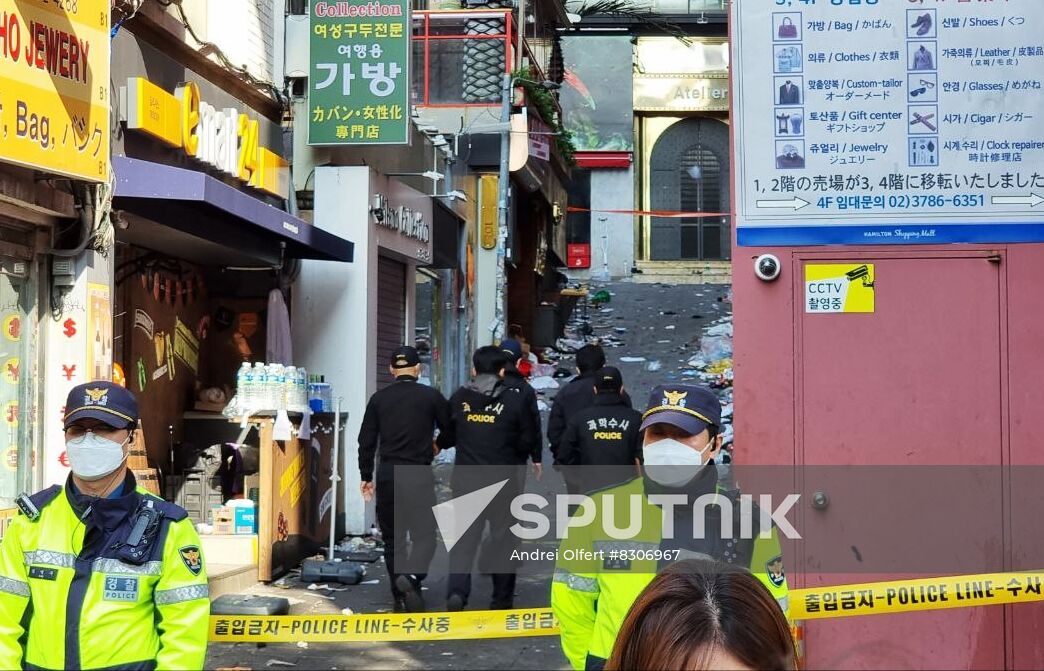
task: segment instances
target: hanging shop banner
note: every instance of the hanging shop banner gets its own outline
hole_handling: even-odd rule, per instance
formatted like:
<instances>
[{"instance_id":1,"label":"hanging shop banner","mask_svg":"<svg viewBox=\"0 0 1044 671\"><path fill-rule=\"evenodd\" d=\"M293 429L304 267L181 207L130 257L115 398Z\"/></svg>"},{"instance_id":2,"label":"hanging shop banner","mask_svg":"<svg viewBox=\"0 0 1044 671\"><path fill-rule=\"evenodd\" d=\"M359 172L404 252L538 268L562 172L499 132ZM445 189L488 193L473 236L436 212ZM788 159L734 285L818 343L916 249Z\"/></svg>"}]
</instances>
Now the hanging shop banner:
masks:
<instances>
[{"instance_id":1,"label":"hanging shop banner","mask_svg":"<svg viewBox=\"0 0 1044 671\"><path fill-rule=\"evenodd\" d=\"M735 180L739 245L996 243L1044 241L1044 115L1039 114L1044 72L1044 2L1029 0L998 2L766 2L738 0L732 5Z\"/></svg>"},{"instance_id":2,"label":"hanging shop banner","mask_svg":"<svg viewBox=\"0 0 1044 671\"><path fill-rule=\"evenodd\" d=\"M87 291L88 303L87 323L88 347L87 359L92 380L110 380L112 376L112 349L113 341L112 324L113 320L110 287L106 284L89 283Z\"/></svg>"},{"instance_id":3,"label":"hanging shop banner","mask_svg":"<svg viewBox=\"0 0 1044 671\"><path fill-rule=\"evenodd\" d=\"M811 314L852 313L874 313L875 297L874 289L875 277L873 264L806 264L805 269L805 312Z\"/></svg>"},{"instance_id":4,"label":"hanging shop banner","mask_svg":"<svg viewBox=\"0 0 1044 671\"><path fill-rule=\"evenodd\" d=\"M311 19L309 97L309 145L406 144L409 138L411 4L406 0L356 0L349 2L326 2L321 0L312 3Z\"/></svg>"},{"instance_id":5,"label":"hanging shop banner","mask_svg":"<svg viewBox=\"0 0 1044 671\"><path fill-rule=\"evenodd\" d=\"M0 160L43 171L91 181L107 181L109 174L109 77L110 45L109 0L79 0L75 2L30 2L23 0L0 0L0 126Z\"/></svg>"}]
</instances>

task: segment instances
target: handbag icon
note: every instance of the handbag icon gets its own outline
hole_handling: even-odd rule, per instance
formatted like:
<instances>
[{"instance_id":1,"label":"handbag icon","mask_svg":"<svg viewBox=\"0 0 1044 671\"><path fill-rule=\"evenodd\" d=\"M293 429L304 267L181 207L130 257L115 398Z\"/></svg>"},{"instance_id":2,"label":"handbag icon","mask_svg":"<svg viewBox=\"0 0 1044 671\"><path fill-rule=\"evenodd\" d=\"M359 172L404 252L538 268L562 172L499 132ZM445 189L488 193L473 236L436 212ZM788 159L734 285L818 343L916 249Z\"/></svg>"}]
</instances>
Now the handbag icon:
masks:
<instances>
[{"instance_id":1,"label":"handbag icon","mask_svg":"<svg viewBox=\"0 0 1044 671\"><path fill-rule=\"evenodd\" d=\"M793 39L797 38L797 27L790 18L785 16L778 28L777 34L779 39Z\"/></svg>"}]
</instances>

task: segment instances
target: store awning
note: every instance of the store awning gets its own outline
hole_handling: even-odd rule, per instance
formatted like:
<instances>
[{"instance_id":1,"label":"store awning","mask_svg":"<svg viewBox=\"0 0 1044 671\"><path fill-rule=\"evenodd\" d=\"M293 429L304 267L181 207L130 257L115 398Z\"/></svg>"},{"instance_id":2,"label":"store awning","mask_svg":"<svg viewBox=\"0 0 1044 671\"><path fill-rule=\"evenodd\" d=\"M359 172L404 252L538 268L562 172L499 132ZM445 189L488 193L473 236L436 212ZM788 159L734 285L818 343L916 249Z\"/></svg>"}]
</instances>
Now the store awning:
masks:
<instances>
[{"instance_id":1,"label":"store awning","mask_svg":"<svg viewBox=\"0 0 1044 671\"><path fill-rule=\"evenodd\" d=\"M239 241L264 238L274 243L285 243L287 256L294 258L349 262L353 260L354 244L232 187L205 173L134 158L115 156L113 162L116 178L115 197L119 200L116 206L201 239L240 249Z\"/></svg>"}]
</instances>

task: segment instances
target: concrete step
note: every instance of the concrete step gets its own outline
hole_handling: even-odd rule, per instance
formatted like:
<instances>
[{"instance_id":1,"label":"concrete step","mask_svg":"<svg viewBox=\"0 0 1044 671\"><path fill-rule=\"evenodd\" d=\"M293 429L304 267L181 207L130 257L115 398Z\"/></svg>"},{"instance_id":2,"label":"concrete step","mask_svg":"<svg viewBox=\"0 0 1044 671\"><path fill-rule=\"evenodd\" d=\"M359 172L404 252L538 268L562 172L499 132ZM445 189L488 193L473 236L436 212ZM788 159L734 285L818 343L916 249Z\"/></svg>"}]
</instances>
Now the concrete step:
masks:
<instances>
[{"instance_id":1,"label":"concrete step","mask_svg":"<svg viewBox=\"0 0 1044 671\"><path fill-rule=\"evenodd\" d=\"M636 273L631 276L631 282L638 283L691 284L730 284L732 280L731 261L643 261L636 264L641 273Z\"/></svg>"},{"instance_id":2,"label":"concrete step","mask_svg":"<svg viewBox=\"0 0 1044 671\"><path fill-rule=\"evenodd\" d=\"M258 570L256 565L252 564L247 565L209 564L207 568L208 573L209 595L212 600L222 595L240 593L252 587L258 583Z\"/></svg>"}]
</instances>

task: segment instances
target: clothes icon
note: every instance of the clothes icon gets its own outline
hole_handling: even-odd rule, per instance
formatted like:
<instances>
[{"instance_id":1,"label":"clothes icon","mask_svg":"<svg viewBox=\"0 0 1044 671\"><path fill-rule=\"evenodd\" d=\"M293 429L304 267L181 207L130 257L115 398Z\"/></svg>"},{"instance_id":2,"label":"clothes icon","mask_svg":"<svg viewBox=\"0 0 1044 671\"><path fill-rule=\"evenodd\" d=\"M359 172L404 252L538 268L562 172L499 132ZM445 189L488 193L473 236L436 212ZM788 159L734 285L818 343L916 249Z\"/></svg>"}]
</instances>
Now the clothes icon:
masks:
<instances>
[{"instance_id":1,"label":"clothes icon","mask_svg":"<svg viewBox=\"0 0 1044 671\"><path fill-rule=\"evenodd\" d=\"M933 25L932 18L930 12L917 16L917 20L909 27L917 29L916 34L918 36L923 36L930 32Z\"/></svg>"},{"instance_id":2,"label":"clothes icon","mask_svg":"<svg viewBox=\"0 0 1044 671\"><path fill-rule=\"evenodd\" d=\"M784 84L779 87L779 104L784 105L798 105L801 101L801 90L788 79Z\"/></svg>"},{"instance_id":3,"label":"clothes icon","mask_svg":"<svg viewBox=\"0 0 1044 671\"><path fill-rule=\"evenodd\" d=\"M922 44L913 54L913 60L912 69L918 71L935 70L933 54Z\"/></svg>"}]
</instances>

